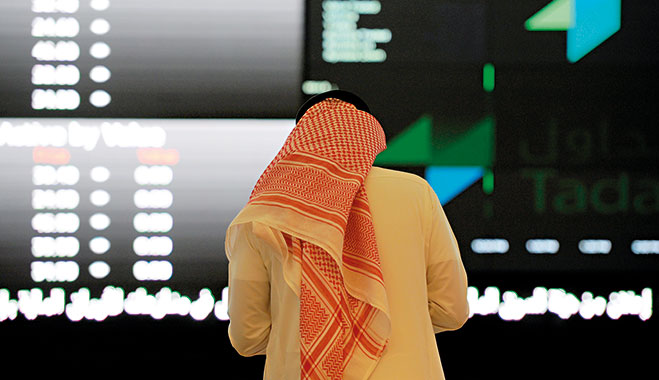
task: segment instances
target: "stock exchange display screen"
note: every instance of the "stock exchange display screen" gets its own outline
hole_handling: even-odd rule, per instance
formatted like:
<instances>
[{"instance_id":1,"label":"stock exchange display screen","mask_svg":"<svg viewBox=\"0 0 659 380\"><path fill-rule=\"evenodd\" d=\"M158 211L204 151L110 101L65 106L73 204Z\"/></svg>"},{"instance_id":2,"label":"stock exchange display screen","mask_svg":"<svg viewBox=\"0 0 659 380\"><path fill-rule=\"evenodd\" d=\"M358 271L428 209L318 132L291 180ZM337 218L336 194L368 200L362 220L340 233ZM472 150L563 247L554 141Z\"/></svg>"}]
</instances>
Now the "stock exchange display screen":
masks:
<instances>
[{"instance_id":1,"label":"stock exchange display screen","mask_svg":"<svg viewBox=\"0 0 659 380\"><path fill-rule=\"evenodd\" d=\"M657 265L659 197L659 144L652 138L655 127L657 47L656 27L649 21L658 10L639 1L439 1L410 3L381 1L348 2L328 0L308 2L303 91L308 95L332 88L349 88L364 96L387 132L388 149L376 159L376 164L415 172L425 177L437 192L459 240L464 262L471 273L506 278L534 273L540 281L555 283L578 278L579 286L627 286L624 281L656 283ZM611 274L620 281L614 285Z\"/></svg>"},{"instance_id":2,"label":"stock exchange display screen","mask_svg":"<svg viewBox=\"0 0 659 380\"><path fill-rule=\"evenodd\" d=\"M214 312L218 319L227 320L226 306L227 262L223 254L224 231L246 201L253 185L292 129L294 122L287 119L218 120L142 119L44 119L2 119L1 126L2 195L0 200L3 216L0 226L3 319L14 318L19 311L31 320L39 316L66 314L70 320L88 319L101 320L123 313L164 317L170 313L204 319ZM19 299L10 302L10 294ZM238 163L233 157L244 157Z\"/></svg>"},{"instance_id":3,"label":"stock exchange display screen","mask_svg":"<svg viewBox=\"0 0 659 380\"><path fill-rule=\"evenodd\" d=\"M153 1L90 0L36 0L0 3L0 52L0 165L3 170L0 185L0 320L65 316L72 320L100 320L121 314L163 316L174 314L204 319L216 311L216 319L227 320L226 308L227 262L223 254L224 230L244 203L256 179L292 127L291 118L300 101L303 7L300 1L269 2Z\"/></svg>"},{"instance_id":4,"label":"stock exchange display screen","mask_svg":"<svg viewBox=\"0 0 659 380\"><path fill-rule=\"evenodd\" d=\"M658 8L648 2L628 0L467 0L406 2L389 0L229 1L36 0L0 3L0 329L12 343L26 349L41 342L71 340L69 347L80 347L87 333L101 340L85 358L96 359L94 352L160 355L155 346L186 346L188 358L206 357L239 366L258 379L263 367L239 361L226 336L227 262L224 253L224 230L246 201L254 183L293 127L296 108L312 95L339 87L361 95L385 129L388 147L374 164L422 175L437 193L458 241L469 279L470 320L459 332L439 334L438 343L447 378L496 377L498 367L510 378L530 378L548 363L558 371L585 362L605 362L639 371L650 368L642 341L658 333L653 308L659 282L659 144L656 139ZM136 336L153 348L125 344ZM522 363L533 363L535 370L521 370ZM483 365L465 367L473 358Z\"/></svg>"}]
</instances>

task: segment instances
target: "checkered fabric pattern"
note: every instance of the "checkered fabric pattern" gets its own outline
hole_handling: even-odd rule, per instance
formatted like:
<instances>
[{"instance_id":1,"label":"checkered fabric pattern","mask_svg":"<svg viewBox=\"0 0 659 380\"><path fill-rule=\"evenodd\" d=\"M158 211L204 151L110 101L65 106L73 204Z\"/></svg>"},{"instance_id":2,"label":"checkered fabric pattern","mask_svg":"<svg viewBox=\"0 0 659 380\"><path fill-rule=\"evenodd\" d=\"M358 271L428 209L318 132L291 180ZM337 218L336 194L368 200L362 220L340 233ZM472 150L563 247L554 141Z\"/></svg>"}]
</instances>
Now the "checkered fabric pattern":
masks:
<instances>
[{"instance_id":1,"label":"checkered fabric pattern","mask_svg":"<svg viewBox=\"0 0 659 380\"><path fill-rule=\"evenodd\" d=\"M372 371L386 346L390 329L387 303L376 240L364 182L377 154L385 149L385 135L380 125L372 115L356 109L353 105L337 99L327 99L311 107L300 120L275 158L268 166L255 185L247 205L261 205L285 215L280 222L286 226L284 234L290 256L301 269L300 289L300 346L302 379L364 379ZM325 229L339 231L343 240L336 245L343 248L341 252L329 252L312 242L322 241ZM317 236L296 233L298 227L308 222L315 222Z\"/></svg>"}]
</instances>

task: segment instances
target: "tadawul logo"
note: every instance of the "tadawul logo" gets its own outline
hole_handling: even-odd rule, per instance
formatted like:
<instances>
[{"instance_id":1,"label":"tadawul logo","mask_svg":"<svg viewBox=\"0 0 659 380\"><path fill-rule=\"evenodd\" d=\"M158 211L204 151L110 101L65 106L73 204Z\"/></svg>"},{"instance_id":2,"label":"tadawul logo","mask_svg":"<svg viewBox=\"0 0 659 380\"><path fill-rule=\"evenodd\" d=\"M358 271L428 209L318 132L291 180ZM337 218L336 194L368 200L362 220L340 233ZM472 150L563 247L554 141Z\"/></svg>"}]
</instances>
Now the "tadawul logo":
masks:
<instances>
[{"instance_id":1,"label":"tadawul logo","mask_svg":"<svg viewBox=\"0 0 659 380\"><path fill-rule=\"evenodd\" d=\"M621 25L621 0L554 0L525 21L525 28L530 31L567 31L567 60L572 63L577 62L617 32Z\"/></svg>"}]
</instances>

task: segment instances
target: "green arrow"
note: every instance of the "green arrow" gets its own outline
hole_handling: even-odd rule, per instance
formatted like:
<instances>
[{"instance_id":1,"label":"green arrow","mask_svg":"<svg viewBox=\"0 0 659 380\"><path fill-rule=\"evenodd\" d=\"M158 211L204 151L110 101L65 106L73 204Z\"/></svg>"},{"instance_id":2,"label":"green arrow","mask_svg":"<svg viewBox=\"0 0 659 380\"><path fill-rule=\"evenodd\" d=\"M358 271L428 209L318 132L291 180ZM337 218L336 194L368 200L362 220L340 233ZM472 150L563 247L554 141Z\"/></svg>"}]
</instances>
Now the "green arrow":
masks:
<instances>
[{"instance_id":1,"label":"green arrow","mask_svg":"<svg viewBox=\"0 0 659 380\"><path fill-rule=\"evenodd\" d=\"M375 159L375 165L413 166L446 165L450 166L461 165L491 167L494 160L494 134L495 126L494 119L488 116L471 125L458 122L446 122L434 131L432 118L428 115L423 115L388 143L388 148Z\"/></svg>"},{"instance_id":2,"label":"green arrow","mask_svg":"<svg viewBox=\"0 0 659 380\"><path fill-rule=\"evenodd\" d=\"M387 149L379 154L375 161L375 165L415 165L424 166L431 161L432 133L432 118L428 115L423 115L388 143Z\"/></svg>"},{"instance_id":3,"label":"green arrow","mask_svg":"<svg viewBox=\"0 0 659 380\"><path fill-rule=\"evenodd\" d=\"M443 125L438 133L434 142L432 159L430 164L435 165L445 165L478 166L491 167L494 160L495 132L494 127L495 125L493 117L485 117L474 124L466 128L463 124L447 125Z\"/></svg>"},{"instance_id":4,"label":"green arrow","mask_svg":"<svg viewBox=\"0 0 659 380\"><path fill-rule=\"evenodd\" d=\"M564 31L572 27L574 22L573 11L573 0L554 0L525 21L525 28L530 31Z\"/></svg>"}]
</instances>

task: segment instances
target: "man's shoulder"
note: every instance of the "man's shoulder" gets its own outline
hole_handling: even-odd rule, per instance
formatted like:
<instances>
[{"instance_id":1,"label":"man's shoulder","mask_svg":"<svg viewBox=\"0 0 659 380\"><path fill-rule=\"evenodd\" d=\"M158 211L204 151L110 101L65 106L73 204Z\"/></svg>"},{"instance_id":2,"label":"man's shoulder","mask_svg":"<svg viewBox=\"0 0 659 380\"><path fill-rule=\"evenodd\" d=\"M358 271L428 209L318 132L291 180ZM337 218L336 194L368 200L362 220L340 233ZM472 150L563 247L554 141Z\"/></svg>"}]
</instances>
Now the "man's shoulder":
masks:
<instances>
[{"instance_id":1,"label":"man's shoulder","mask_svg":"<svg viewBox=\"0 0 659 380\"><path fill-rule=\"evenodd\" d=\"M428 187L429 185L425 179L415 174L407 172L396 170L373 166L370 171L367 177L367 182L394 182L402 186L418 187L424 189Z\"/></svg>"}]
</instances>

